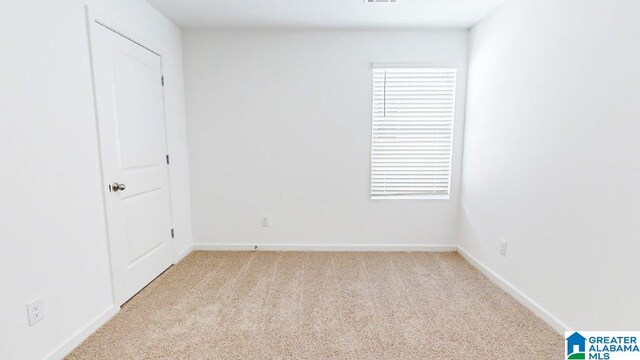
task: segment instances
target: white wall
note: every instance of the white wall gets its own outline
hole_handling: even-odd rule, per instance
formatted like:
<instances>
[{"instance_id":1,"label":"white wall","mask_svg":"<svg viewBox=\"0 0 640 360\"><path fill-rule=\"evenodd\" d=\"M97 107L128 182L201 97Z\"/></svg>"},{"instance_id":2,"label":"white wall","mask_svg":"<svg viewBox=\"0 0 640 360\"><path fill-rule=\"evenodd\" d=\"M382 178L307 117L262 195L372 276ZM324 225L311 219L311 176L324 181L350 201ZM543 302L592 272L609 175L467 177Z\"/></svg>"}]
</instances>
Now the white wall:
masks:
<instances>
[{"instance_id":1,"label":"white wall","mask_svg":"<svg viewBox=\"0 0 640 360\"><path fill-rule=\"evenodd\" d=\"M545 0L541 1L507 0L496 12L472 29L470 40L469 79L462 187L461 246L569 326L587 330L637 330L640 320L640 288L638 284L640 244L640 169L638 156L640 149L640 49L638 45L640 2L628 0ZM498 251L500 236L508 240L508 257L502 257Z\"/></svg>"},{"instance_id":2,"label":"white wall","mask_svg":"<svg viewBox=\"0 0 640 360\"><path fill-rule=\"evenodd\" d=\"M38 0L4 1L0 15L0 129L0 349L0 359L39 359L54 353L77 333L111 308L112 299L97 138L84 7L85 2L74 0L39 1ZM182 80L181 37L179 30L143 1L107 1L93 0L90 5L127 26L127 30L162 53L166 80L166 111L169 130L169 145L173 160L171 171L175 224L179 250L189 248L191 241L189 215L190 211ZM33 327L27 325L26 302L43 296L45 318Z\"/></svg>"},{"instance_id":3,"label":"white wall","mask_svg":"<svg viewBox=\"0 0 640 360\"><path fill-rule=\"evenodd\" d=\"M451 244L457 208L466 81L467 31L423 32L294 31L236 32L185 31L183 35L194 232L194 242L207 244L366 245L407 245ZM371 63L407 63L457 67L459 71L454 147L452 200L414 201L369 200L372 82ZM260 227L260 215L269 215L273 224L269 229Z\"/></svg>"}]
</instances>

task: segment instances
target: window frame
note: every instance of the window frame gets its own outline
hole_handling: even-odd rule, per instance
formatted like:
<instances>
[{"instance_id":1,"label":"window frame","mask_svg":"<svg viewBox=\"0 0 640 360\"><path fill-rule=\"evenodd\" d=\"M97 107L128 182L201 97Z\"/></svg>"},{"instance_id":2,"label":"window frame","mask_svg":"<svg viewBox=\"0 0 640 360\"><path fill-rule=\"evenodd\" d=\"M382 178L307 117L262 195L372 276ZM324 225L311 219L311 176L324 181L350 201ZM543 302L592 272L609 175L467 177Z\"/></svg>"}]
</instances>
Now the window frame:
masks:
<instances>
[{"instance_id":1,"label":"window frame","mask_svg":"<svg viewBox=\"0 0 640 360\"><path fill-rule=\"evenodd\" d=\"M452 195L451 192L451 186L453 179L453 166L455 134L456 112L456 108L458 92L458 68L455 66L440 66L416 64L372 64L370 76L371 76L371 102L370 113L371 137L370 141L369 194L371 200L450 200ZM414 69L441 70L453 71L455 75L453 91L453 96L451 124L451 137L449 157L449 172L447 188L447 194L421 194L373 195L373 174L374 120L375 96L374 97L375 83L375 70L381 69L403 69L410 70Z\"/></svg>"}]
</instances>

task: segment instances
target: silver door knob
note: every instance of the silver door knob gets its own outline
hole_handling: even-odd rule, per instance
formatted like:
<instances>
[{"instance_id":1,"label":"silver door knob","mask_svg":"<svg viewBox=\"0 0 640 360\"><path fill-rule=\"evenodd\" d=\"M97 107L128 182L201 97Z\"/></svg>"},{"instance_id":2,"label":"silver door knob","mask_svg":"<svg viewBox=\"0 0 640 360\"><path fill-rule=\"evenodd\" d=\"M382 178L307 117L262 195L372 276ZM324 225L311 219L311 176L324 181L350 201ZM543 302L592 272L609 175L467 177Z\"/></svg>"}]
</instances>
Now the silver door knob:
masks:
<instances>
[{"instance_id":1,"label":"silver door knob","mask_svg":"<svg viewBox=\"0 0 640 360\"><path fill-rule=\"evenodd\" d=\"M125 184L120 184L116 182L111 185L111 187L112 191L116 192L118 191L122 191L126 189L126 188Z\"/></svg>"}]
</instances>

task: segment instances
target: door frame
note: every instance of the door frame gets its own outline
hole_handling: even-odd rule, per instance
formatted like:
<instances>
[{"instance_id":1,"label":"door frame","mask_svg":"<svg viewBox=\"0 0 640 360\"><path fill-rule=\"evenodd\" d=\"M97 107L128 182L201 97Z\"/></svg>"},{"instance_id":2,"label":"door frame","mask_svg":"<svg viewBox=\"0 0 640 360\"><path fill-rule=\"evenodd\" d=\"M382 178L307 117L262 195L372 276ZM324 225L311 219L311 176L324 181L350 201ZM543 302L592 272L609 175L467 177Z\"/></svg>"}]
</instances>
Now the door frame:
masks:
<instances>
[{"instance_id":1,"label":"door frame","mask_svg":"<svg viewBox=\"0 0 640 360\"><path fill-rule=\"evenodd\" d=\"M110 244L112 239L109 233L109 225L107 209L107 199L108 187L111 183L105 181L103 162L103 153L100 135L100 130L96 81L96 76L94 63L96 40L94 33L94 26L101 26L115 33L158 56L160 60L161 73L164 74L164 64L161 52L156 50L152 47L145 45L148 42L137 40L143 38L124 25L101 12L94 9L90 9L89 5L85 5L86 24L91 76L91 85L93 94L94 120L96 128L96 138L98 150L98 160L100 167L100 176L102 204L107 242L107 247L111 284L112 302L116 304L116 295L114 277L114 259L111 253L111 248ZM163 85L162 94L162 106L163 124L165 131L165 141L166 153L169 154L169 135L167 123L165 91ZM171 182L171 168L167 170L169 197L169 208L171 224L171 228L175 229L175 217L173 209L173 192ZM176 240L173 236L169 241L170 250L172 254L172 264L176 264L178 256L176 253Z\"/></svg>"}]
</instances>

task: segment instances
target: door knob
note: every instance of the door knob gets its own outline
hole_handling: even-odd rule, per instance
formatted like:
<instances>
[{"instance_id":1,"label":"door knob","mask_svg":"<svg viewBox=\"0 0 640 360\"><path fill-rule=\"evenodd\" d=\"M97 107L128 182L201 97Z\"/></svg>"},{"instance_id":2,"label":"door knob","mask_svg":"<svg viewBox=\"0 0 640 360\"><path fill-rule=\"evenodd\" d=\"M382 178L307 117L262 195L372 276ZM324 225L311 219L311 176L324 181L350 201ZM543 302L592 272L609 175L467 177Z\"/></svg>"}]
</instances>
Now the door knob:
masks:
<instances>
[{"instance_id":1,"label":"door knob","mask_svg":"<svg viewBox=\"0 0 640 360\"><path fill-rule=\"evenodd\" d=\"M112 191L116 192L118 191L122 191L126 189L126 188L125 184L120 184L116 182L111 185L111 187Z\"/></svg>"}]
</instances>

